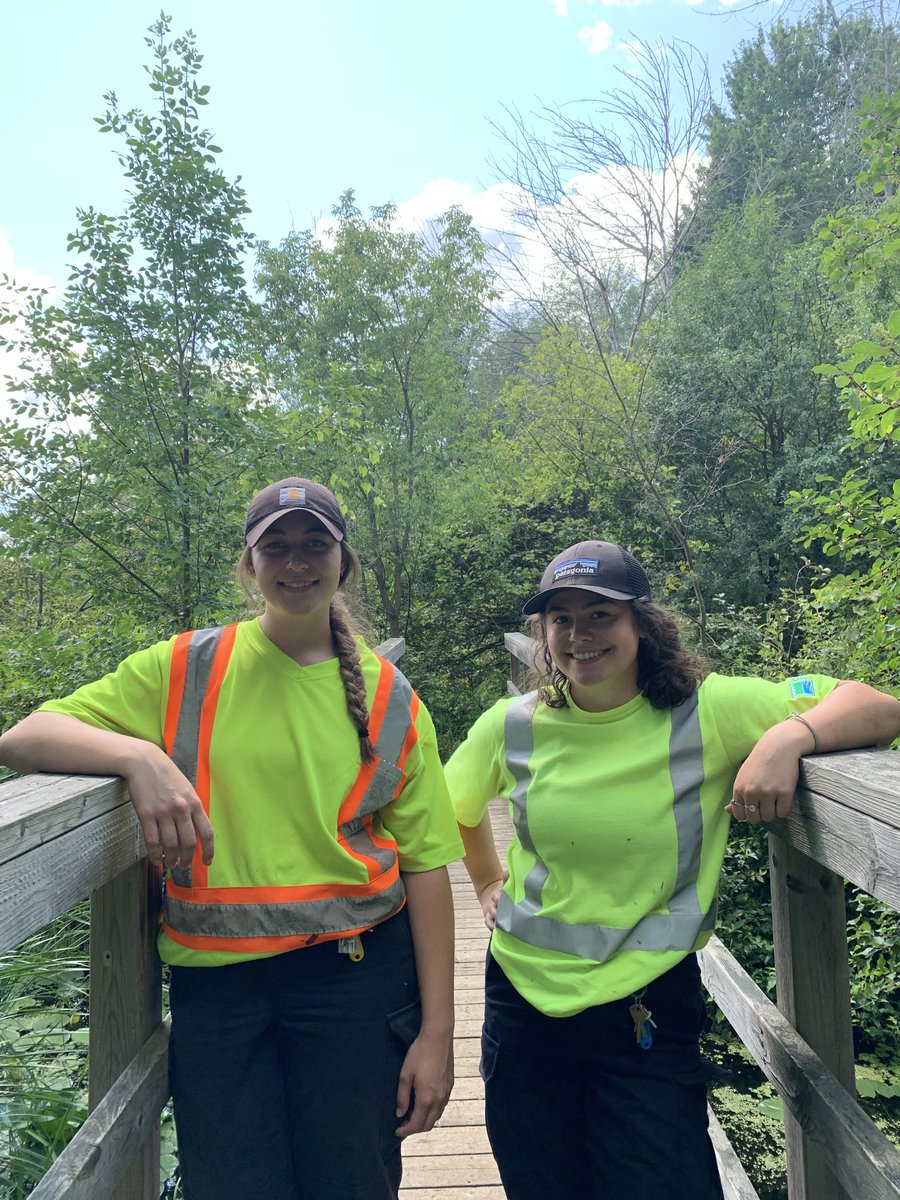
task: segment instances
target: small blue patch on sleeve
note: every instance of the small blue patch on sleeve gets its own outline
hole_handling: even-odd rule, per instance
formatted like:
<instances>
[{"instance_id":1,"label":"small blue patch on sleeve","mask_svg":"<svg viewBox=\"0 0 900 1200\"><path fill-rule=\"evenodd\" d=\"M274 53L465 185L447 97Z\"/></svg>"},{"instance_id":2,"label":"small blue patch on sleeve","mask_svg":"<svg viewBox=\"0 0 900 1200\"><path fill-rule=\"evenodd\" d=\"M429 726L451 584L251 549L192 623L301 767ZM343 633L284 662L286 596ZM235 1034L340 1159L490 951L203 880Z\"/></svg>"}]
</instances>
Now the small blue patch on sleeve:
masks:
<instances>
[{"instance_id":1,"label":"small blue patch on sleeve","mask_svg":"<svg viewBox=\"0 0 900 1200\"><path fill-rule=\"evenodd\" d=\"M814 680L807 676L799 676L788 680L791 698L795 698L803 696L815 696L816 692Z\"/></svg>"}]
</instances>

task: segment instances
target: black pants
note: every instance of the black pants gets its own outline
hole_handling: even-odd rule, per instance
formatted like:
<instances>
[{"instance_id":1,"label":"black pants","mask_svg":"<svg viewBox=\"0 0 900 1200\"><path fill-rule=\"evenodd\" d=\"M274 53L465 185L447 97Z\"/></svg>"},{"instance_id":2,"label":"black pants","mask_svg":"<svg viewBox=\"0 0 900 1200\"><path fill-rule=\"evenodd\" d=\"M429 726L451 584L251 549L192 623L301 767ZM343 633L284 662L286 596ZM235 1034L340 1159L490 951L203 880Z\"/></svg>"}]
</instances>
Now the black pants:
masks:
<instances>
[{"instance_id":1,"label":"black pants","mask_svg":"<svg viewBox=\"0 0 900 1200\"><path fill-rule=\"evenodd\" d=\"M172 968L170 988L172 1019L170 1074L184 1193L187 1200L396 1200L402 1169L395 1108L399 1074L407 1049L419 1031L420 1011L409 921L405 910L362 937L366 955L356 964L332 941L256 961L210 968Z\"/></svg>"},{"instance_id":2,"label":"black pants","mask_svg":"<svg viewBox=\"0 0 900 1200\"><path fill-rule=\"evenodd\" d=\"M486 1018L482 1039L482 1073L486 1086L487 1130L508 1200L704 1200L721 1200L722 1192L706 1119L706 1082L717 1073L700 1058L698 1040L705 1018L698 967L693 955L649 985L642 1000L656 1022L651 1049L638 1047L629 1008L632 998L590 1008L568 1019L544 1016L519 995L489 953L487 971Z\"/></svg>"}]
</instances>

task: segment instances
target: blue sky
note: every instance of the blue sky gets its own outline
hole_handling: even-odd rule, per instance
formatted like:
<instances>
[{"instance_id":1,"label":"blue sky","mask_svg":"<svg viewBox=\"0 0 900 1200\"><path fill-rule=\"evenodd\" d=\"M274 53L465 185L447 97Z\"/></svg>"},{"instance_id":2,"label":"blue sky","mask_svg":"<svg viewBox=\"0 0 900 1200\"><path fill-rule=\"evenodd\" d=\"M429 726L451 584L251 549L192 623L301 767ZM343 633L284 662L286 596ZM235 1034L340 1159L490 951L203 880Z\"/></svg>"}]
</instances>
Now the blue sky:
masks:
<instances>
[{"instance_id":1,"label":"blue sky","mask_svg":"<svg viewBox=\"0 0 900 1200\"><path fill-rule=\"evenodd\" d=\"M693 43L708 56L716 90L728 59L767 8L739 16L717 0L466 0L440 4L411 0L173 0L166 6L177 32L192 28L205 59L202 78L211 88L206 119L224 150L220 163L229 176L241 175L252 210L246 226L260 236L276 241L293 227L306 229L327 213L343 189L353 187L363 208L390 200L439 208L478 194L497 181L488 159L501 148L489 122L502 121L504 104L532 110L539 101L561 103L594 96L622 82L615 68L629 69L628 43L649 45L674 36ZM37 276L62 281L67 260L65 241L79 205L120 212L124 189L112 135L100 135L92 118L103 113L103 92L115 90L123 107L150 107L153 101L141 66L150 60L143 34L159 10L127 0L44 0L31 4L10 0L4 11L4 57L1 81L0 161L5 182L0 194L0 267L25 281Z\"/></svg>"}]
</instances>

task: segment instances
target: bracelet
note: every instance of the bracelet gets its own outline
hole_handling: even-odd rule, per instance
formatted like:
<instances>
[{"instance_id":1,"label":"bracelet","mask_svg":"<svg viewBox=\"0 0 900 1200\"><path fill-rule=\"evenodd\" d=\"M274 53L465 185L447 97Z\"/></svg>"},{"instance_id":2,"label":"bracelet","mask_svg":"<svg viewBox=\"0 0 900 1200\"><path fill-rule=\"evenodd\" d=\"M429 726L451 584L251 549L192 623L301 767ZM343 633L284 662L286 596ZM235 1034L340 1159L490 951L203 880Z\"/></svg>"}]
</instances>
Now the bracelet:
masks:
<instances>
[{"instance_id":1,"label":"bracelet","mask_svg":"<svg viewBox=\"0 0 900 1200\"><path fill-rule=\"evenodd\" d=\"M814 744L813 753L820 753L820 747L819 739L813 726L806 717L799 713L793 711L787 719L794 719L800 721L808 730L812 736Z\"/></svg>"}]
</instances>

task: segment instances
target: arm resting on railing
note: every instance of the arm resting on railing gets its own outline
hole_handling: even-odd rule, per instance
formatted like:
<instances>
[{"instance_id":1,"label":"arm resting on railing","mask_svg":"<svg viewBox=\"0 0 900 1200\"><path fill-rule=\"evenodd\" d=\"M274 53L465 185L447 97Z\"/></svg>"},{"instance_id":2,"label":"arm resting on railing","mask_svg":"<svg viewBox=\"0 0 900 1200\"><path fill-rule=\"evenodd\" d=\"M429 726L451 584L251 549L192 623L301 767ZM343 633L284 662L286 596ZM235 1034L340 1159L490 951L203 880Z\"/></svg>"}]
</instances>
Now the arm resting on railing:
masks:
<instances>
[{"instance_id":1,"label":"arm resting on railing","mask_svg":"<svg viewBox=\"0 0 900 1200\"><path fill-rule=\"evenodd\" d=\"M789 718L772 727L759 740L740 768L733 789L734 801L726 807L736 819L752 823L766 822L789 815L798 783L800 757L815 752L836 751L889 743L900 734L900 701L867 685L853 681L844 681L804 714L804 722Z\"/></svg>"},{"instance_id":2,"label":"arm resting on railing","mask_svg":"<svg viewBox=\"0 0 900 1200\"><path fill-rule=\"evenodd\" d=\"M66 774L118 775L124 778L143 832L149 858L158 865L164 860L171 867L191 862L198 839L207 865L212 860L214 847L213 830L193 787L162 749L151 742L95 727L62 713L34 712L0 737L0 761L23 774L42 771Z\"/></svg>"}]
</instances>

